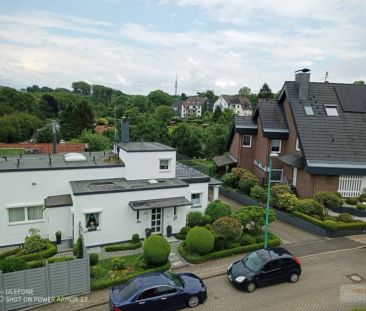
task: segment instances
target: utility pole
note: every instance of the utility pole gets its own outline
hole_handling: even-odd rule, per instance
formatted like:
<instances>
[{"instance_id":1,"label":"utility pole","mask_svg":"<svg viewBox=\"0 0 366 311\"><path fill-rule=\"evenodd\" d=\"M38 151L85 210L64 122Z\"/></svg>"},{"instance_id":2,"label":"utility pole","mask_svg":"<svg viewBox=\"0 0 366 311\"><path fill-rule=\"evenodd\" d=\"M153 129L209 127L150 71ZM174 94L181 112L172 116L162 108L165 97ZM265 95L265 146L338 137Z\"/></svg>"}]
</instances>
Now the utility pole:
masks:
<instances>
[{"instance_id":1,"label":"utility pole","mask_svg":"<svg viewBox=\"0 0 366 311\"><path fill-rule=\"evenodd\" d=\"M178 82L177 77L177 73L176 73L175 88L175 96L177 96L178 88Z\"/></svg>"}]
</instances>

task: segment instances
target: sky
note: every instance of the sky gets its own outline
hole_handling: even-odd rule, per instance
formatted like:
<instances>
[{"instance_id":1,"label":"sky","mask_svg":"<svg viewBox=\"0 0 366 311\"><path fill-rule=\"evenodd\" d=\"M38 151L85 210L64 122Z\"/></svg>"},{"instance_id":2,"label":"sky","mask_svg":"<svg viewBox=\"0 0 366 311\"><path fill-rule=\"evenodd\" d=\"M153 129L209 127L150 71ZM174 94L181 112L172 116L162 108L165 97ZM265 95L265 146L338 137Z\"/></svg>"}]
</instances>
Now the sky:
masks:
<instances>
[{"instance_id":1,"label":"sky","mask_svg":"<svg viewBox=\"0 0 366 311\"><path fill-rule=\"evenodd\" d=\"M0 84L20 89L32 85L71 88L72 81L85 81L118 89L128 94L147 94L153 90L160 89L174 95L174 83L177 74L178 80L178 94L184 93L191 95L210 89L217 94L236 94L242 86L247 85L256 93L266 81L275 93L281 88L285 80L294 80L294 70L308 67L312 70L311 81L324 81L325 73L329 73L329 82L351 83L356 80L366 80L366 0L360 0L254 0L65 0L61 1L39 0L0 0Z\"/></svg>"}]
</instances>

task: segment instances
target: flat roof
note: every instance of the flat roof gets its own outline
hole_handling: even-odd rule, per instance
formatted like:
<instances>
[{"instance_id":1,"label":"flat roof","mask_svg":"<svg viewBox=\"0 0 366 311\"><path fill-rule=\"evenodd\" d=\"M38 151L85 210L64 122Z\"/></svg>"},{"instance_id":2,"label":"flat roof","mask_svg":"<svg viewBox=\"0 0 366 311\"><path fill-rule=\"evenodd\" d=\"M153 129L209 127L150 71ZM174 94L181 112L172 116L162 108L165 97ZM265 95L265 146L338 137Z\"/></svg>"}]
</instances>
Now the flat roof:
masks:
<instances>
[{"instance_id":1,"label":"flat roof","mask_svg":"<svg viewBox=\"0 0 366 311\"><path fill-rule=\"evenodd\" d=\"M128 143L118 143L118 146L127 152L147 152L176 151L176 149L172 147L160 143L154 142L132 142Z\"/></svg>"},{"instance_id":2,"label":"flat roof","mask_svg":"<svg viewBox=\"0 0 366 311\"><path fill-rule=\"evenodd\" d=\"M165 208L182 206L186 206L193 205L189 200L182 196L180 197L174 197L159 199L154 199L137 201L133 201L129 202L129 206L135 211L140 210L146 210L156 208Z\"/></svg>"},{"instance_id":3,"label":"flat roof","mask_svg":"<svg viewBox=\"0 0 366 311\"><path fill-rule=\"evenodd\" d=\"M176 177L188 183L202 183L209 182L211 178L198 170L196 168L185 165L179 162L176 162Z\"/></svg>"},{"instance_id":4,"label":"flat roof","mask_svg":"<svg viewBox=\"0 0 366 311\"><path fill-rule=\"evenodd\" d=\"M97 152L85 153L87 152L79 153L85 156L85 160L79 161L65 161L64 155L68 153L59 153L47 155L32 155L12 156L4 157L0 158L0 172L19 171L55 170L72 169L78 169L114 167L121 167L125 166L122 160L113 159L114 153L110 152Z\"/></svg>"},{"instance_id":5,"label":"flat roof","mask_svg":"<svg viewBox=\"0 0 366 311\"><path fill-rule=\"evenodd\" d=\"M73 206L73 203L72 198L70 194L66 194L62 195L48 196L45 200L45 207L48 208L60 207L67 206Z\"/></svg>"},{"instance_id":6,"label":"flat roof","mask_svg":"<svg viewBox=\"0 0 366 311\"><path fill-rule=\"evenodd\" d=\"M183 181L177 178L155 179L128 180L124 178L114 178L112 179L98 179L90 180L70 181L74 196L75 195L85 195L98 194L120 192L125 192L147 190L152 190L169 188L173 188L188 187L189 185Z\"/></svg>"}]
</instances>

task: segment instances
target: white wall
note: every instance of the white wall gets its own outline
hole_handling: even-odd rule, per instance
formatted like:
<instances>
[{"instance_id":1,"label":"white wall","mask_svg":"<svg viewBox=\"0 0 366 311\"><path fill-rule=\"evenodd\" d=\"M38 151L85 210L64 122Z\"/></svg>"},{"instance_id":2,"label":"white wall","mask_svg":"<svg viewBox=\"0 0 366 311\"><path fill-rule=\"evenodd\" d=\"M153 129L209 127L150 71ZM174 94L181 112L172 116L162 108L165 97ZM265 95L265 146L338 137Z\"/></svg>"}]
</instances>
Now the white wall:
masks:
<instances>
[{"instance_id":1,"label":"white wall","mask_svg":"<svg viewBox=\"0 0 366 311\"><path fill-rule=\"evenodd\" d=\"M56 240L55 233L60 230L62 234L61 236L62 240L72 239L72 215L70 206L64 206L62 207L58 207L50 208L46 209L45 220L45 227L47 227L48 236L49 240L54 241Z\"/></svg>"},{"instance_id":2,"label":"white wall","mask_svg":"<svg viewBox=\"0 0 366 311\"><path fill-rule=\"evenodd\" d=\"M194 193L202 193L202 198L201 207L189 207L189 211L199 211L204 214L205 211L208 203L208 183L191 183L193 184L189 184L188 194L187 192L186 197L189 200L191 200L191 194Z\"/></svg>"},{"instance_id":3,"label":"white wall","mask_svg":"<svg viewBox=\"0 0 366 311\"><path fill-rule=\"evenodd\" d=\"M8 223L8 214L7 207L16 206L26 206L29 204L44 204L44 199L48 196L66 194L71 194L71 189L69 181L78 180L112 178L124 177L126 169L122 167L118 168L115 167L111 168L80 169L58 170L34 171L4 172L0 172L0 245L8 245L22 243L30 228L39 228L43 237L47 238L53 235L55 231L48 233L48 219L45 212L43 221L13 225Z\"/></svg>"},{"instance_id":4,"label":"white wall","mask_svg":"<svg viewBox=\"0 0 366 311\"><path fill-rule=\"evenodd\" d=\"M150 152L127 152L120 147L120 157L125 164L126 172L125 176L128 180L143 179L168 178L175 178L176 158L176 151ZM170 169L167 171L160 171L160 159L170 159Z\"/></svg>"},{"instance_id":5,"label":"white wall","mask_svg":"<svg viewBox=\"0 0 366 311\"><path fill-rule=\"evenodd\" d=\"M227 108L228 108L228 104L224 98L220 96L215 102L213 106L213 112L215 112L217 106L220 106L221 108L221 110L223 110Z\"/></svg>"}]
</instances>

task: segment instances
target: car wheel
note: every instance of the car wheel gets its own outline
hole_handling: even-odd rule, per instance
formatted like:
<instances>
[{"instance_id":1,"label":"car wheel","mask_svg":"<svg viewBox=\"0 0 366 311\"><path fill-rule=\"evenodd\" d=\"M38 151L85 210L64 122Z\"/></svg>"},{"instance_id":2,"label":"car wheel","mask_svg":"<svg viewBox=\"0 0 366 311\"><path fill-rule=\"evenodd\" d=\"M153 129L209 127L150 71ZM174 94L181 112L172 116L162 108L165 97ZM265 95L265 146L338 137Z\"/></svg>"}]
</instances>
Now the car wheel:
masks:
<instances>
[{"instance_id":1,"label":"car wheel","mask_svg":"<svg viewBox=\"0 0 366 311\"><path fill-rule=\"evenodd\" d=\"M290 276L290 282L292 283L296 283L298 281L299 277L300 276L296 273L292 273Z\"/></svg>"},{"instance_id":2,"label":"car wheel","mask_svg":"<svg viewBox=\"0 0 366 311\"><path fill-rule=\"evenodd\" d=\"M192 308L197 306L198 305L200 301L199 302L199 297L197 296L191 296L188 301L187 304L188 306Z\"/></svg>"},{"instance_id":3,"label":"car wheel","mask_svg":"<svg viewBox=\"0 0 366 311\"><path fill-rule=\"evenodd\" d=\"M254 292L256 288L256 284L253 282L251 282L247 284L245 288L245 290L249 293L250 293Z\"/></svg>"}]
</instances>

